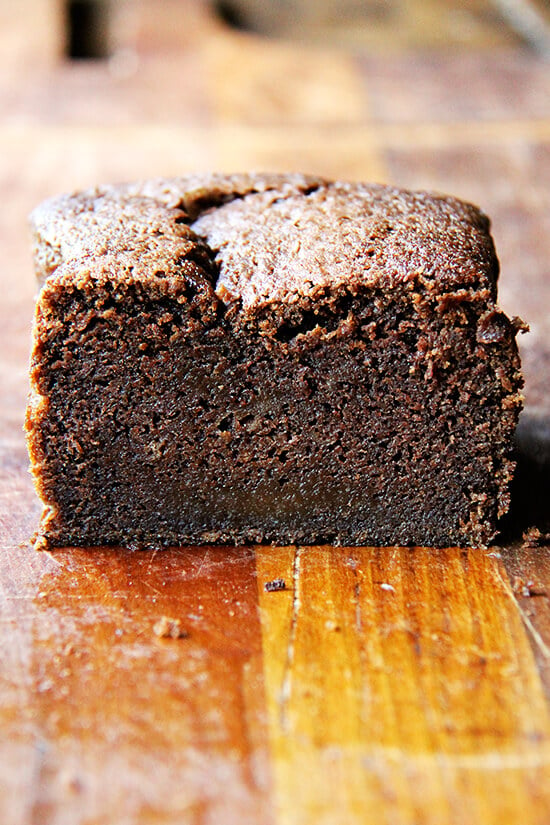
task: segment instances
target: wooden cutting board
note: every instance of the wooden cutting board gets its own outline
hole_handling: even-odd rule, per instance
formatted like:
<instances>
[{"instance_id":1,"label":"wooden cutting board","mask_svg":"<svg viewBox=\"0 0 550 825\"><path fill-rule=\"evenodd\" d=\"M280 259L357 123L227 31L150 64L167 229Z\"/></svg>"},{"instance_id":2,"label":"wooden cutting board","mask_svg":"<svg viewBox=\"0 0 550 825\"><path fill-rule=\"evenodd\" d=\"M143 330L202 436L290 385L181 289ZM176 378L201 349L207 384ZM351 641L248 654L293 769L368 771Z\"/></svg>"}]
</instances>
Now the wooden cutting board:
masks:
<instances>
[{"instance_id":1,"label":"wooden cutting board","mask_svg":"<svg viewBox=\"0 0 550 825\"><path fill-rule=\"evenodd\" d=\"M202 3L142 0L117 6L118 51L110 62L68 64L60 60L62 25L56 0L1 1L0 150L0 314L0 824L5 825L232 825L379 825L548 825L550 818L550 546L542 541L521 542L526 527L549 528L550 384L550 80L547 63L518 45L490 39L490 49L466 48L459 53L395 50L390 58L379 49L361 55L269 41L224 29ZM106 180L188 172L209 168L231 171L251 168L300 169L330 176L394 181L404 186L434 188L475 200L491 215L502 264L501 303L508 313L525 316L533 330L522 342L527 404L519 435L520 465L513 500L514 516L500 545L489 550L307 547L177 548L153 553L103 548L35 552L29 543L40 509L32 488L22 433L33 292L25 215L45 195ZM280 577L285 589L268 593L264 584Z\"/></svg>"},{"instance_id":2,"label":"wooden cutting board","mask_svg":"<svg viewBox=\"0 0 550 825\"><path fill-rule=\"evenodd\" d=\"M2 556L3 589L0 780L6 790L0 801L3 822L56 823L95 822L346 823L546 823L550 806L550 717L536 656L547 662L549 651L526 608L513 594L505 564L497 552L346 548L209 548L149 552L65 550L51 555L5 549ZM179 622L180 638L159 638L157 623L163 616ZM286 590L266 593L264 583L282 576Z\"/></svg>"}]
</instances>

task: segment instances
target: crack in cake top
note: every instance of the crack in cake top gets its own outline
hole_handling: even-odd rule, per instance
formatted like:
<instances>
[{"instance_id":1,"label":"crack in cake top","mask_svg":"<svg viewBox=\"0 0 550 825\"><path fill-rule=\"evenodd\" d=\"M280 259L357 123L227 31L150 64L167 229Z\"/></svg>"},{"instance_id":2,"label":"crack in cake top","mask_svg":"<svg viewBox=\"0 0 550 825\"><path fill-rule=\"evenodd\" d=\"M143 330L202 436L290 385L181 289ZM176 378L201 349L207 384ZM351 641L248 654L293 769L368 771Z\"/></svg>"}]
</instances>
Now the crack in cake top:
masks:
<instances>
[{"instance_id":1,"label":"crack in cake top","mask_svg":"<svg viewBox=\"0 0 550 825\"><path fill-rule=\"evenodd\" d=\"M407 283L420 283L427 289L442 293L486 288L495 296L498 265L486 216L475 206L450 197L423 192L412 192L382 185L330 181L301 175L243 175L192 176L102 187L51 199L37 208L31 217L36 237L35 263L43 279L55 273L59 265L85 259L87 264L108 255L111 264L116 255L136 257L131 277L145 281L163 266L172 273L183 258L193 262L224 303L237 304L247 314L272 304L296 303L303 297L344 289L353 292L363 287L390 290Z\"/></svg>"}]
</instances>

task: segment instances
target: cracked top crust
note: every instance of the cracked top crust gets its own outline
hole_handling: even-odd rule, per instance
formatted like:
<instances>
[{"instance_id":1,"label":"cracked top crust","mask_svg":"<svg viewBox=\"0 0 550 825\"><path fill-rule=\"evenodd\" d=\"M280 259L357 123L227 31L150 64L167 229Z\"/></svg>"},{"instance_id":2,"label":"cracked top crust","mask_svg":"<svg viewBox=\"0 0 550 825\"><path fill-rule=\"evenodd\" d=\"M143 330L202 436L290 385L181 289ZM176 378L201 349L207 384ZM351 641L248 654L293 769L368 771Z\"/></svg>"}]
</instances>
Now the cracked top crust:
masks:
<instances>
[{"instance_id":1,"label":"cracked top crust","mask_svg":"<svg viewBox=\"0 0 550 825\"><path fill-rule=\"evenodd\" d=\"M291 304L331 292L346 291L353 293L363 287L387 290L417 284L435 294L484 290L495 298L498 264L489 231L489 219L476 207L453 198L422 192L410 192L380 185L330 181L297 175L211 175L152 180L138 183L102 187L52 199L39 206L31 216L35 240L35 265L40 280L51 277L63 281L80 266L112 277L145 281L161 275L169 280L185 278L200 281L222 301L248 316L272 305ZM125 263L117 274L116 259Z\"/></svg>"}]
</instances>

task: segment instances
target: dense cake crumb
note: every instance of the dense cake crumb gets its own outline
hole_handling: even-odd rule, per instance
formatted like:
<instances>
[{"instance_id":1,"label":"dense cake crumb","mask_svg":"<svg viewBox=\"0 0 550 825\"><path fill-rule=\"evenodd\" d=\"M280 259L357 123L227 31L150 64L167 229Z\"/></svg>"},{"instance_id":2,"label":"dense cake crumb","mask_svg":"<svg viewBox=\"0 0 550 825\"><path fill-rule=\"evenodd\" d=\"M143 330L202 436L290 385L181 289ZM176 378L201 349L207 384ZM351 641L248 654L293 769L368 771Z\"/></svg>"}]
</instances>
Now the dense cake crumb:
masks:
<instances>
[{"instance_id":1,"label":"dense cake crumb","mask_svg":"<svg viewBox=\"0 0 550 825\"><path fill-rule=\"evenodd\" d=\"M487 217L475 207L449 197L361 183L330 182L302 175L216 175L103 187L46 201L33 215L36 269L42 284L36 310L27 429L33 474L45 507L39 533L50 545L111 543L138 546L211 543L486 545L496 535L498 519L508 508L512 471L511 442L521 404L521 374L515 339L520 322L511 322L496 306L498 266Z\"/></svg>"}]
</instances>

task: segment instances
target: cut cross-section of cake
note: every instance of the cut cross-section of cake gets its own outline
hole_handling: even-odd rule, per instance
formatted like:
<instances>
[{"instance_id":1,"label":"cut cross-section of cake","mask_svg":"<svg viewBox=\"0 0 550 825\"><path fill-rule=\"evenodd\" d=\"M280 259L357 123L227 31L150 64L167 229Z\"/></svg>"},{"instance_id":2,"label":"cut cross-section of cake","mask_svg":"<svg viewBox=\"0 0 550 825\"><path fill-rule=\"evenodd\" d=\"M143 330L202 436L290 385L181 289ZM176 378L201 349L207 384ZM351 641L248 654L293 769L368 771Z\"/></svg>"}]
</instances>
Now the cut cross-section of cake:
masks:
<instances>
[{"instance_id":1,"label":"cut cross-section of cake","mask_svg":"<svg viewBox=\"0 0 550 825\"><path fill-rule=\"evenodd\" d=\"M114 544L147 546L210 543L314 543L388 545L486 545L496 535L498 518L508 509L512 439L521 405L521 376L515 336L519 322L510 321L496 306L498 266L487 218L475 207L452 198L376 185L331 182L298 175L211 175L106 187L49 200L33 213L36 269L42 282L36 309L27 428L31 467L45 509L37 536L49 546Z\"/></svg>"}]
</instances>

